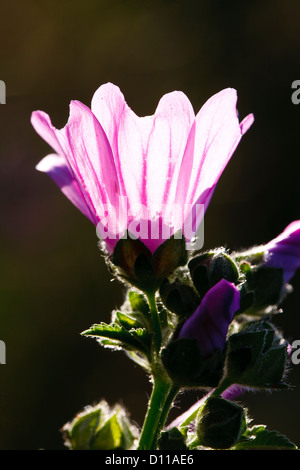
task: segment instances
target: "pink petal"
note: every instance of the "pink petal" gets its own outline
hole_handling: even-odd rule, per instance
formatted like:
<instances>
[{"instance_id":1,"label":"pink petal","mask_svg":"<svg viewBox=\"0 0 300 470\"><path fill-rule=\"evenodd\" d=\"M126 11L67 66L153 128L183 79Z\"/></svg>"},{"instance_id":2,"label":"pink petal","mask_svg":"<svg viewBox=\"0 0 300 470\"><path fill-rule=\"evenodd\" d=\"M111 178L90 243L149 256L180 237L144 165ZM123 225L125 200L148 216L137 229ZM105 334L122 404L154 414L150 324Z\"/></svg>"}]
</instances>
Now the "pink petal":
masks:
<instances>
[{"instance_id":1,"label":"pink petal","mask_svg":"<svg viewBox=\"0 0 300 470\"><path fill-rule=\"evenodd\" d=\"M160 101L153 116L139 117L130 109L118 87L111 84L107 84L100 87L96 92L92 100L92 109L104 129L110 143L123 192L128 196L131 209L136 211L141 206L147 209L147 213L150 218L155 217L157 212L161 212L164 205L169 203L173 205L175 196L179 171L187 140L194 117L193 109L187 97L181 92L175 92L164 95Z\"/></svg>"},{"instance_id":2,"label":"pink petal","mask_svg":"<svg viewBox=\"0 0 300 470\"><path fill-rule=\"evenodd\" d=\"M110 83L108 83L98 88L92 99L91 107L92 111L100 123L108 139L113 155L116 170L120 184L120 191L122 195L128 197L130 207L142 204L142 198L145 144L143 141L143 134L147 134L150 130L151 122L147 118L139 119L128 106L123 95L118 87Z\"/></svg>"},{"instance_id":3,"label":"pink petal","mask_svg":"<svg viewBox=\"0 0 300 470\"><path fill-rule=\"evenodd\" d=\"M50 117L43 111L34 111L31 116L31 122L34 128L39 135L54 149L56 153L62 155L63 153L62 149L57 139L56 135L57 129L52 125Z\"/></svg>"},{"instance_id":4,"label":"pink petal","mask_svg":"<svg viewBox=\"0 0 300 470\"><path fill-rule=\"evenodd\" d=\"M194 236L202 220L196 215L200 212L195 209L195 205L204 205L203 214L208 206L218 181L243 135L253 123L253 115L247 116L240 125L236 109L237 95L236 90L228 88L218 93L209 99L200 110L191 129L179 176L179 183L176 198L178 203L185 204L186 210L184 220L192 218L193 225ZM184 230L186 238L191 239ZM191 212L189 206L193 208Z\"/></svg>"},{"instance_id":5,"label":"pink petal","mask_svg":"<svg viewBox=\"0 0 300 470\"><path fill-rule=\"evenodd\" d=\"M146 182L146 195L147 205L150 209L151 213L162 210L162 204L165 204L167 209L171 209L174 204L179 172L189 133L195 117L193 109L191 104L187 97L182 92L177 91L164 95L161 99L154 114L152 127L148 142L147 153Z\"/></svg>"},{"instance_id":6,"label":"pink petal","mask_svg":"<svg viewBox=\"0 0 300 470\"><path fill-rule=\"evenodd\" d=\"M200 110L196 117L195 122L189 137L188 150L184 156L180 172L179 181L189 181L188 187L184 184L179 187L177 196L180 200L184 200L189 204L200 203L207 204L207 191L210 187L213 190L245 131L249 128L253 121L253 116L249 115L240 125L238 118L236 109L237 95L236 90L228 88L216 94L208 100Z\"/></svg>"},{"instance_id":7,"label":"pink petal","mask_svg":"<svg viewBox=\"0 0 300 470\"><path fill-rule=\"evenodd\" d=\"M66 197L87 217L94 223L97 223L94 214L90 212L90 210L84 199L80 188L77 182L73 177L66 160L62 155L50 154L42 159L36 167L37 170L48 174L58 186Z\"/></svg>"},{"instance_id":8,"label":"pink petal","mask_svg":"<svg viewBox=\"0 0 300 470\"><path fill-rule=\"evenodd\" d=\"M104 131L98 121L89 108L77 101L72 101L70 105L70 116L67 125L56 133L56 135L72 170L88 198L99 220L103 215L103 206L108 203L113 207L118 207L119 186L110 147Z\"/></svg>"},{"instance_id":9,"label":"pink petal","mask_svg":"<svg viewBox=\"0 0 300 470\"><path fill-rule=\"evenodd\" d=\"M241 134L244 135L249 129L253 123L254 121L254 115L252 114L250 114L244 118L241 122L240 124Z\"/></svg>"},{"instance_id":10,"label":"pink petal","mask_svg":"<svg viewBox=\"0 0 300 470\"><path fill-rule=\"evenodd\" d=\"M72 177L77 183L76 189L80 190L81 197L84 202L82 206L86 205L88 209L88 218L97 224L97 217L93 206L90 202L89 197L85 192L76 176L73 171L68 161L68 155L64 151L58 139L59 132L52 124L50 117L44 111L36 111L32 113L31 122L36 131L62 158L59 165L61 169L63 162L66 165L65 174L68 169L72 176ZM51 161L44 161L38 169L41 171L50 172L51 170L53 180L56 182L60 177L57 176L57 172L54 168L52 172L50 167ZM55 164L57 164L56 160ZM70 192L68 192L69 196Z\"/></svg>"},{"instance_id":11,"label":"pink petal","mask_svg":"<svg viewBox=\"0 0 300 470\"><path fill-rule=\"evenodd\" d=\"M70 103L70 114L68 122L63 129L57 130L52 124L50 119L45 113L35 112L32 116L32 124L40 135L57 150L64 160L59 161L60 173L64 161L64 178L69 178L68 169L75 183L64 186L67 197L74 200L75 205L80 206L82 211L96 224L106 216L114 235L118 234L124 228L121 221L121 229L118 222L119 198L119 184L110 147L106 136L100 124L89 108L76 100ZM61 175L54 166L52 173L53 179L60 184ZM50 172L50 162L44 162L39 169ZM76 198L73 189L80 192L82 201L80 202L76 193ZM101 227L98 233L102 234ZM67 190L67 186L72 188ZM116 240L111 243L115 244Z\"/></svg>"}]
</instances>

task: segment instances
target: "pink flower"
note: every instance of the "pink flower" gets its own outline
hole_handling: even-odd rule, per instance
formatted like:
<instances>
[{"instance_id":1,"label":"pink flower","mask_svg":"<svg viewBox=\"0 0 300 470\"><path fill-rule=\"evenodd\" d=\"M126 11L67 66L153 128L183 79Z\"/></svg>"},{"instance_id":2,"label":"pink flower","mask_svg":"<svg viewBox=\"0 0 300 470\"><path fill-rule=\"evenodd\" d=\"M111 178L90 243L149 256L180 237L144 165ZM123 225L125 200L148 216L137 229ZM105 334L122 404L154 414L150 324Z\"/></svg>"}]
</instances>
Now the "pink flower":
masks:
<instances>
[{"instance_id":1,"label":"pink flower","mask_svg":"<svg viewBox=\"0 0 300 470\"><path fill-rule=\"evenodd\" d=\"M56 152L47 156L37 165L37 169L48 174L77 208L93 222L104 239L108 250L112 251L117 241L127 231L141 234L140 238L152 252L171 235L182 229L188 241L191 233L183 227L189 217L192 226L197 229L219 179L241 138L253 122L253 114L248 115L240 124L236 112L237 93L234 89L228 88L211 97L195 116L191 103L184 93L177 91L164 95L161 99L153 116L139 117L129 108L119 88L112 84L108 83L99 88L93 96L91 109L78 101L71 101L69 119L65 127L59 130L53 126L48 115L41 111L33 112L31 121L36 131Z\"/></svg>"},{"instance_id":2,"label":"pink flower","mask_svg":"<svg viewBox=\"0 0 300 470\"><path fill-rule=\"evenodd\" d=\"M266 260L265 262L265 266L275 268L283 269L283 279L284 283L288 283L292 278L300 267L300 220L297 220L290 223L281 234L263 246Z\"/></svg>"}]
</instances>

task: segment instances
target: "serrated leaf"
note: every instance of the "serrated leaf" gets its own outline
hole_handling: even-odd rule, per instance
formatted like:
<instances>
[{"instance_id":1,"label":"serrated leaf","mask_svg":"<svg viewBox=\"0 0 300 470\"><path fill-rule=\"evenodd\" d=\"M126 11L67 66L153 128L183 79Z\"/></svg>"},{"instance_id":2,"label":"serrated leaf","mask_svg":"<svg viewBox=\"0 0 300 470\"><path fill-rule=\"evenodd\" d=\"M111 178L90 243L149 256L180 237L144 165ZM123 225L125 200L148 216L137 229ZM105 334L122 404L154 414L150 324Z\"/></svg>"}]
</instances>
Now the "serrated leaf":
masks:
<instances>
[{"instance_id":1,"label":"serrated leaf","mask_svg":"<svg viewBox=\"0 0 300 470\"><path fill-rule=\"evenodd\" d=\"M149 314L149 308L148 304L144 295L138 292L133 291L129 291L128 296L129 301L133 311L140 312L146 316L150 315Z\"/></svg>"},{"instance_id":2,"label":"serrated leaf","mask_svg":"<svg viewBox=\"0 0 300 470\"><path fill-rule=\"evenodd\" d=\"M150 344L152 336L145 328L134 328L129 331L132 336L133 336L148 346L150 346Z\"/></svg>"},{"instance_id":3,"label":"serrated leaf","mask_svg":"<svg viewBox=\"0 0 300 470\"><path fill-rule=\"evenodd\" d=\"M126 329L129 330L133 328L142 328L143 326L135 317L128 314L122 313L124 312L117 311L116 313L116 317L120 324L122 326Z\"/></svg>"},{"instance_id":4,"label":"serrated leaf","mask_svg":"<svg viewBox=\"0 0 300 470\"><path fill-rule=\"evenodd\" d=\"M274 430L270 431L265 428L267 427L260 425L262 426L255 426L247 430L247 432L243 435L243 439L233 448L236 450L245 450L249 449L256 450L297 450L297 446L292 442L285 436Z\"/></svg>"},{"instance_id":5,"label":"serrated leaf","mask_svg":"<svg viewBox=\"0 0 300 470\"><path fill-rule=\"evenodd\" d=\"M122 326L115 323L109 325L104 323L93 325L90 329L83 332L82 335L90 336L102 339L104 345L118 346L125 349L138 350L144 353L148 354L148 348L146 342L149 342L148 334L146 330L141 328L137 329L132 329L129 331Z\"/></svg>"}]
</instances>

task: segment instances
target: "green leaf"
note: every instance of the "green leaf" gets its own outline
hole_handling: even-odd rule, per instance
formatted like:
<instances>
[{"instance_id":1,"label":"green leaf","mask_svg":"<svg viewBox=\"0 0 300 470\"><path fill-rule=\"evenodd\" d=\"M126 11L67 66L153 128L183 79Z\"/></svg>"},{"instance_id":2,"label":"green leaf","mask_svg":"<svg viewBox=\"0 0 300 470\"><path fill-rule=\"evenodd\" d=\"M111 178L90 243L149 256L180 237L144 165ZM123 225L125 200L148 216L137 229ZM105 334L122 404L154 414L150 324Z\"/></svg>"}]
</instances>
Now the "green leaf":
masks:
<instances>
[{"instance_id":1,"label":"green leaf","mask_svg":"<svg viewBox=\"0 0 300 470\"><path fill-rule=\"evenodd\" d=\"M90 329L83 332L82 335L90 336L102 339L102 343L105 345L118 346L124 349L134 350L138 350L144 353L148 354L148 348L151 338L150 334L145 329L141 328L128 330L122 326L115 323L109 325L104 323L93 325Z\"/></svg>"},{"instance_id":2,"label":"green leaf","mask_svg":"<svg viewBox=\"0 0 300 470\"><path fill-rule=\"evenodd\" d=\"M285 450L297 450L297 446L292 442L285 436L273 430L271 431L267 430L263 424L258 426L254 426L248 430L242 437L240 441L234 448L234 450Z\"/></svg>"},{"instance_id":3,"label":"green leaf","mask_svg":"<svg viewBox=\"0 0 300 470\"><path fill-rule=\"evenodd\" d=\"M119 322L121 326L122 326L126 329L129 330L133 328L142 328L143 326L138 320L138 319L133 316L129 315L119 311L117 311L116 314L116 318Z\"/></svg>"},{"instance_id":4,"label":"green leaf","mask_svg":"<svg viewBox=\"0 0 300 470\"><path fill-rule=\"evenodd\" d=\"M145 316L149 316L149 307L145 297L144 294L131 290L128 294L128 298L132 309L135 312L139 312L145 315Z\"/></svg>"},{"instance_id":5,"label":"green leaf","mask_svg":"<svg viewBox=\"0 0 300 470\"><path fill-rule=\"evenodd\" d=\"M152 338L152 334L151 334L144 328L134 328L129 331L131 335L143 343L147 345L147 347L150 347L151 340Z\"/></svg>"}]
</instances>

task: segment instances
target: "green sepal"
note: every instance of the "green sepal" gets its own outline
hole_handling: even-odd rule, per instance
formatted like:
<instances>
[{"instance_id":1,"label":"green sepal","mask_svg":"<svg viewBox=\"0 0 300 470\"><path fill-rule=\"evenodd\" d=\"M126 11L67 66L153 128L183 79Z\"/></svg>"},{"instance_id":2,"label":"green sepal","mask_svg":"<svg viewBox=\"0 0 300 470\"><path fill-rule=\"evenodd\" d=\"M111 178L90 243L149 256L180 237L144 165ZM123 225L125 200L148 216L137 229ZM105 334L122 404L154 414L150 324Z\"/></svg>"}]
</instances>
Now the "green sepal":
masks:
<instances>
[{"instance_id":1,"label":"green sepal","mask_svg":"<svg viewBox=\"0 0 300 470\"><path fill-rule=\"evenodd\" d=\"M66 424L62 429L63 433L64 440L67 447L73 450L90 450L90 444L95 434L95 432L102 419L102 423L106 419L102 417L103 412L107 415L107 410L102 410L105 402L101 402L97 407L88 407L84 412L77 415L75 419L71 422Z\"/></svg>"},{"instance_id":2,"label":"green sepal","mask_svg":"<svg viewBox=\"0 0 300 470\"><path fill-rule=\"evenodd\" d=\"M96 337L102 345L107 346L118 347L127 350L137 350L148 355L150 348L152 335L144 328L133 328L129 330L116 323L109 324L103 323L92 325L91 328L81 333L82 335Z\"/></svg>"},{"instance_id":3,"label":"green sepal","mask_svg":"<svg viewBox=\"0 0 300 470\"><path fill-rule=\"evenodd\" d=\"M283 381L285 373L287 361L287 344L275 329L271 323L266 321L261 321L257 322L252 322L243 326L239 332L231 335L228 339L225 364L225 377L228 382L242 385L263 388L280 388L284 386Z\"/></svg>"},{"instance_id":4,"label":"green sepal","mask_svg":"<svg viewBox=\"0 0 300 470\"><path fill-rule=\"evenodd\" d=\"M179 280L176 280L171 282L167 279L165 279L162 284L159 291L161 299L166 308L180 317L187 317L191 315L196 309L200 303L200 299L193 287Z\"/></svg>"},{"instance_id":5,"label":"green sepal","mask_svg":"<svg viewBox=\"0 0 300 470\"><path fill-rule=\"evenodd\" d=\"M109 259L113 266L118 268L116 273L119 278L131 285L135 286L143 291L146 289L155 290L157 287L154 273L152 265L152 254L148 248L138 239L133 239L127 231L126 237L119 240L114 249L113 253ZM115 271L113 267L112 270Z\"/></svg>"},{"instance_id":6,"label":"green sepal","mask_svg":"<svg viewBox=\"0 0 300 470\"><path fill-rule=\"evenodd\" d=\"M212 261L214 254L213 252L208 252L203 254L195 256L189 261L188 266L194 286L202 298L210 288L209 271L209 267Z\"/></svg>"},{"instance_id":7,"label":"green sepal","mask_svg":"<svg viewBox=\"0 0 300 470\"><path fill-rule=\"evenodd\" d=\"M224 358L222 352L218 349L210 356L204 359L197 344L197 339L181 338L172 341L162 350L161 357L164 366L173 383L180 387L198 387L209 388L217 386L222 374Z\"/></svg>"},{"instance_id":8,"label":"green sepal","mask_svg":"<svg viewBox=\"0 0 300 470\"><path fill-rule=\"evenodd\" d=\"M248 288L247 282L244 282L239 285L240 299L240 306L239 310L235 313L235 317L240 314L243 313L248 310L254 305L255 301L255 293Z\"/></svg>"},{"instance_id":9,"label":"green sepal","mask_svg":"<svg viewBox=\"0 0 300 470\"><path fill-rule=\"evenodd\" d=\"M187 263L188 257L188 253L186 249L186 242L184 236L179 232L178 232L172 236L159 246L153 255L153 265L156 276L160 284L166 278L172 274L178 267L183 266Z\"/></svg>"},{"instance_id":10,"label":"green sepal","mask_svg":"<svg viewBox=\"0 0 300 470\"><path fill-rule=\"evenodd\" d=\"M283 270L278 268L274 268L262 266L257 266L247 273L246 277L248 290L255 292L255 300L252 308L259 311L270 306L277 305L279 304L282 296L283 288Z\"/></svg>"},{"instance_id":11,"label":"green sepal","mask_svg":"<svg viewBox=\"0 0 300 470\"><path fill-rule=\"evenodd\" d=\"M87 407L84 411L80 413L70 422L63 427L63 434L66 446L72 450L125 450L132 449L138 436L137 429L129 421L124 410L120 405L116 405L111 409L105 401L102 401L94 407Z\"/></svg>"},{"instance_id":12,"label":"green sepal","mask_svg":"<svg viewBox=\"0 0 300 470\"><path fill-rule=\"evenodd\" d=\"M165 278L171 275L177 268L186 264L188 255L187 254L185 238L181 235L175 234L159 246L153 255L143 242L138 239L133 239L129 234L124 238L120 239L117 243L111 256L108 261L112 270L120 279L146 293L152 293L157 290Z\"/></svg>"},{"instance_id":13,"label":"green sepal","mask_svg":"<svg viewBox=\"0 0 300 470\"><path fill-rule=\"evenodd\" d=\"M263 425L257 425L248 429L242 436L239 442L235 445L234 450L296 450L299 448L285 436L281 434L274 430L270 431Z\"/></svg>"},{"instance_id":14,"label":"green sepal","mask_svg":"<svg viewBox=\"0 0 300 470\"><path fill-rule=\"evenodd\" d=\"M185 439L183 435L179 430L179 429L175 427L167 431L162 432L158 441L158 450L169 450L184 451L189 449L185 443Z\"/></svg>"},{"instance_id":15,"label":"green sepal","mask_svg":"<svg viewBox=\"0 0 300 470\"><path fill-rule=\"evenodd\" d=\"M237 404L221 397L209 397L199 412L196 422L198 445L214 449L228 449L236 445L245 429L246 425L246 416L243 408Z\"/></svg>"},{"instance_id":16,"label":"green sepal","mask_svg":"<svg viewBox=\"0 0 300 470\"><path fill-rule=\"evenodd\" d=\"M196 256L189 261L188 265L193 283L195 287L201 296L204 296L207 291L221 280L225 279L230 282L235 283L238 281L240 276L238 267L234 261L226 252L220 250L215 252L208 252Z\"/></svg>"}]
</instances>

